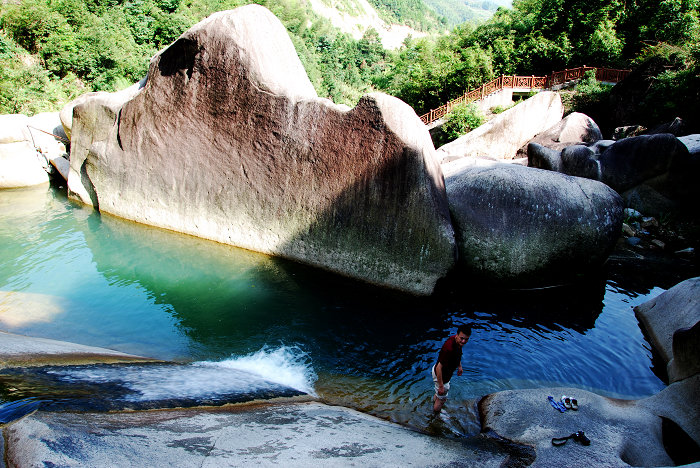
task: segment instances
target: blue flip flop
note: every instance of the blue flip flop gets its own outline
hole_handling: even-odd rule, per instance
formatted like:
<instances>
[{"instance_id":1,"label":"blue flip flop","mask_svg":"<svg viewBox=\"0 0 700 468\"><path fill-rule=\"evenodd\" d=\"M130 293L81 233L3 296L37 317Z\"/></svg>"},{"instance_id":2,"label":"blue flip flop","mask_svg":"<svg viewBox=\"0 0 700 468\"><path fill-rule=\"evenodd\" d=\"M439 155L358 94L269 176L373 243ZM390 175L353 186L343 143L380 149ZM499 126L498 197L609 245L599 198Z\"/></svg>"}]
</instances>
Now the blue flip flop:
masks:
<instances>
[{"instance_id":1,"label":"blue flip flop","mask_svg":"<svg viewBox=\"0 0 700 468\"><path fill-rule=\"evenodd\" d=\"M553 397L551 396L549 396L547 397L551 405L556 409L563 413L564 412L566 411L566 408L561 404L555 401Z\"/></svg>"}]
</instances>

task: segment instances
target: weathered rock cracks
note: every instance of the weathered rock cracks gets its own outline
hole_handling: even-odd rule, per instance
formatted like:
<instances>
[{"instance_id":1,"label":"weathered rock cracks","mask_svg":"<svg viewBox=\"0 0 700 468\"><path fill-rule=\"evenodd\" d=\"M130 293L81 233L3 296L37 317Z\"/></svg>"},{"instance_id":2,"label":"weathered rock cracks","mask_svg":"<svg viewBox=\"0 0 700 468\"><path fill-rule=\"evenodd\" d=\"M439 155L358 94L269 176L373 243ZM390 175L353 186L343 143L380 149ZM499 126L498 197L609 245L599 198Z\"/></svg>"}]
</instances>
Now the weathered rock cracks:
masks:
<instances>
[{"instance_id":1,"label":"weathered rock cracks","mask_svg":"<svg viewBox=\"0 0 700 468\"><path fill-rule=\"evenodd\" d=\"M549 285L604 262L619 236L622 222L622 199L611 189L600 182L512 164L500 164L491 167L467 169L446 178L447 191L458 243L460 264L483 279L489 279L511 285L518 284L524 286Z\"/></svg>"},{"instance_id":2,"label":"weathered rock cracks","mask_svg":"<svg viewBox=\"0 0 700 468\"><path fill-rule=\"evenodd\" d=\"M427 295L454 263L454 241L442 177L428 132L410 107L397 99L381 94L366 95L352 111L317 96L281 23L267 9L252 5L216 14L199 23L152 59L146 85L122 106L90 101L75 106L72 129L73 150L69 188L74 198L121 217L269 254L287 257L376 284Z\"/></svg>"}]
</instances>

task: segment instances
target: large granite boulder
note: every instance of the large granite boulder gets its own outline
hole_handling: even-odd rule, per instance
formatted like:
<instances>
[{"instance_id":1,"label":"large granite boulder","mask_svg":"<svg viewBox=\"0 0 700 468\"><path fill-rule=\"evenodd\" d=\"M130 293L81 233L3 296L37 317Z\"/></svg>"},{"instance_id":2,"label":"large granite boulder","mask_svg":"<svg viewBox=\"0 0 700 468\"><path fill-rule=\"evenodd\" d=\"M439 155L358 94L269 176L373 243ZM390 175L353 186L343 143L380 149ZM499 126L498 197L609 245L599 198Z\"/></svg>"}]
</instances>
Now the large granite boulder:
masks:
<instances>
[{"instance_id":1,"label":"large granite boulder","mask_svg":"<svg viewBox=\"0 0 700 468\"><path fill-rule=\"evenodd\" d=\"M625 400L608 398L586 390L568 387L512 390L487 395L479 403L479 410L482 420L482 431L516 443L531 446L535 452L534 466L561 466L586 468L592 466L620 467L635 466L669 466L700 461L697 446L700 441L700 407L697 403L700 380L697 376L670 386L653 396L638 400ZM563 395L574 396L578 402L578 411L559 412L550 406L547 397L552 396L557 400ZM572 439L568 440L564 446L553 446L552 438L565 437L582 430L590 441L590 445L584 445Z\"/></svg>"},{"instance_id":2,"label":"large granite boulder","mask_svg":"<svg viewBox=\"0 0 700 468\"><path fill-rule=\"evenodd\" d=\"M516 285L531 286L556 283L604 262L620 233L622 221L622 200L614 191L600 182L512 164L501 164L493 167L468 169L446 177L447 192L459 250L459 263L469 272L481 278Z\"/></svg>"},{"instance_id":3,"label":"large granite boulder","mask_svg":"<svg viewBox=\"0 0 700 468\"><path fill-rule=\"evenodd\" d=\"M311 264L375 284L421 294L431 294L435 284L454 264L454 242L442 177L427 130L410 106L383 93L365 96L352 111L317 97L282 24L266 8L251 5L217 13L196 25L152 59L146 85L120 108L91 100L74 108L70 184L71 195L102 210L125 218Z\"/></svg>"},{"instance_id":4,"label":"large granite boulder","mask_svg":"<svg viewBox=\"0 0 700 468\"><path fill-rule=\"evenodd\" d=\"M682 282L656 297L634 308L635 314L642 325L653 347L667 365L666 370L671 383L700 373L700 276Z\"/></svg>"},{"instance_id":5,"label":"large granite boulder","mask_svg":"<svg viewBox=\"0 0 700 468\"><path fill-rule=\"evenodd\" d=\"M528 166L530 167L557 172L562 172L561 151L563 150L553 149L536 142L529 142L527 145Z\"/></svg>"},{"instance_id":6,"label":"large granite boulder","mask_svg":"<svg viewBox=\"0 0 700 468\"><path fill-rule=\"evenodd\" d=\"M435 153L440 163L464 157L484 157L492 159L514 159L519 148L528 143L533 137L561 121L563 114L563 106L559 94L555 92L541 92L500 114L496 117L465 135L439 148Z\"/></svg>"},{"instance_id":7,"label":"large granite boulder","mask_svg":"<svg viewBox=\"0 0 700 468\"><path fill-rule=\"evenodd\" d=\"M689 162L689 154L686 146L671 134L658 134L654 135L645 135L621 140L612 145L600 154L601 176L600 180L621 193L647 180L666 174L677 175L682 172Z\"/></svg>"},{"instance_id":8,"label":"large granite boulder","mask_svg":"<svg viewBox=\"0 0 700 468\"><path fill-rule=\"evenodd\" d=\"M558 123L541 133L535 136L529 143L535 143L554 150L561 150L570 145L582 143L593 143L603 138L601 131L593 119L582 113L575 112L568 115ZM527 144L518 149L517 158L528 157L528 153Z\"/></svg>"},{"instance_id":9,"label":"large granite boulder","mask_svg":"<svg viewBox=\"0 0 700 468\"><path fill-rule=\"evenodd\" d=\"M32 143L32 136L29 129L30 120L25 114L0 115L0 189L30 186L43 184L49 182L48 166L45 160Z\"/></svg>"},{"instance_id":10,"label":"large granite boulder","mask_svg":"<svg viewBox=\"0 0 700 468\"><path fill-rule=\"evenodd\" d=\"M34 115L30 117L20 114L0 115L0 188L9 188L29 186L43 184L49 181L49 174L53 172L50 164L57 168L63 177L67 178L67 168L68 162L65 144L68 140L62 129L57 111Z\"/></svg>"}]
</instances>

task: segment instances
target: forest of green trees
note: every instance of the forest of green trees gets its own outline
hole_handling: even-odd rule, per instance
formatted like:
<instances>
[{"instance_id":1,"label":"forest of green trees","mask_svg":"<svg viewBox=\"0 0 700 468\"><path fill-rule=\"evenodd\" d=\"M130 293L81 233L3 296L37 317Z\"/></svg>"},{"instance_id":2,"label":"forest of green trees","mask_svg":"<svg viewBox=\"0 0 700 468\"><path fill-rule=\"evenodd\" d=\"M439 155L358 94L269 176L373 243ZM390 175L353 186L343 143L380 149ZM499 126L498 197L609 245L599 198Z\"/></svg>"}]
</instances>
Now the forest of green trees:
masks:
<instances>
[{"instance_id":1,"label":"forest of green trees","mask_svg":"<svg viewBox=\"0 0 700 468\"><path fill-rule=\"evenodd\" d=\"M304 0L256 0L276 14L285 25L310 78L320 96L331 97L336 102L354 105L361 95L378 89L403 99L421 114L501 74L539 75L583 65L631 69L651 59L662 62L662 72L654 79L647 101L659 114L689 111L700 105L700 31L697 0L514 0L512 8L499 8L491 19L478 25L463 23L449 32L416 39L408 38L397 51L384 50L377 32L371 29L358 41L332 27L328 21L315 15ZM238 7L249 0L24 0L0 5L0 113L32 113L58 109L69 100L87 91L121 89L145 77L150 57L178 37L184 30L213 12ZM426 17L435 22L434 32L443 29L446 22L435 14L427 14L422 0L375 0L375 4L384 6L384 14L427 31Z\"/></svg>"}]
</instances>

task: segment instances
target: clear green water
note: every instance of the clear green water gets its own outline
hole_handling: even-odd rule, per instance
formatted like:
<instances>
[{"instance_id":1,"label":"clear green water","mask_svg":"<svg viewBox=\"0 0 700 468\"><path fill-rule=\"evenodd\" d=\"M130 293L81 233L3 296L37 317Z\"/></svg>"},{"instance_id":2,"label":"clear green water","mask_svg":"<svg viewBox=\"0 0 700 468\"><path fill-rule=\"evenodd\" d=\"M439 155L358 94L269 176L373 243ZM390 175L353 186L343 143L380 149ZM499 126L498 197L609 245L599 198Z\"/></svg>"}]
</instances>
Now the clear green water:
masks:
<instances>
[{"instance_id":1,"label":"clear green water","mask_svg":"<svg viewBox=\"0 0 700 468\"><path fill-rule=\"evenodd\" d=\"M528 292L483 290L466 283L443 288L434 298L420 299L374 288L299 264L121 220L68 201L63 190L47 187L0 191L0 330L68 341L178 362L223 361L286 383L297 379L327 402L354 407L379 416L420 427L426 424L432 392L430 370L442 342L462 323L472 323L474 332L464 351L464 376L454 378L448 412L474 414L473 400L485 394L505 389L562 385L591 389L606 395L633 398L651 395L665 386L652 372L651 354L631 308L663 291L658 285L613 279L613 275L562 289ZM188 374L188 388L208 385Z\"/></svg>"}]
</instances>

